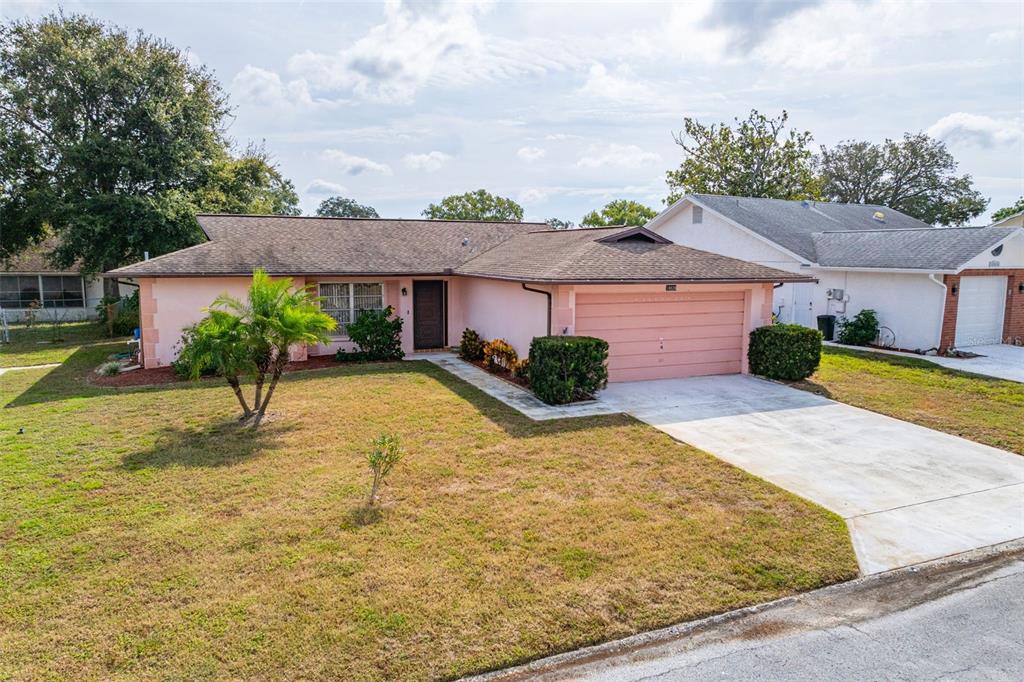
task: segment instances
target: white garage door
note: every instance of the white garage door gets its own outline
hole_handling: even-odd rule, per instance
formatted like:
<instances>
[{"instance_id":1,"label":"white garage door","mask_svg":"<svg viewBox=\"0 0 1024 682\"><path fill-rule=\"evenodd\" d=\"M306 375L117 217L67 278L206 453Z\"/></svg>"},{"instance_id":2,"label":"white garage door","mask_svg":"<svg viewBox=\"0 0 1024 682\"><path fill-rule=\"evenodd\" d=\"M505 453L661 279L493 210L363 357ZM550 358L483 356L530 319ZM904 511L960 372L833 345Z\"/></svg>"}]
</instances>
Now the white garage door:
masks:
<instances>
[{"instance_id":1,"label":"white garage door","mask_svg":"<svg viewBox=\"0 0 1024 682\"><path fill-rule=\"evenodd\" d=\"M955 345L959 347L1001 343L1006 300L1007 280L1006 276L970 276L960 278L957 296L958 300Z\"/></svg>"},{"instance_id":2,"label":"white garage door","mask_svg":"<svg viewBox=\"0 0 1024 682\"><path fill-rule=\"evenodd\" d=\"M609 380L614 382L737 373L741 371L743 339L744 297L740 290L696 293L604 294L577 294L575 333L604 338L609 344Z\"/></svg>"}]
</instances>

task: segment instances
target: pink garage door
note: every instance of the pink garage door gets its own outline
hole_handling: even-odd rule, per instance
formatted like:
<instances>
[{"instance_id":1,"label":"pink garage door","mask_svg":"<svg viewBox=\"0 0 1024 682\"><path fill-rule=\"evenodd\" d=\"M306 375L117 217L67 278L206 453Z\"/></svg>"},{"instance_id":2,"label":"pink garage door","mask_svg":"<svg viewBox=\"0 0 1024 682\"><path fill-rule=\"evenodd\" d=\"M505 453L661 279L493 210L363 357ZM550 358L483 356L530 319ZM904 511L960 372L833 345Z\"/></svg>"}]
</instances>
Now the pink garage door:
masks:
<instances>
[{"instance_id":1,"label":"pink garage door","mask_svg":"<svg viewBox=\"0 0 1024 682\"><path fill-rule=\"evenodd\" d=\"M744 298L742 291L638 294L577 294L576 299L576 334L602 338L609 342L609 380L615 382L737 373L741 371Z\"/></svg>"}]
</instances>

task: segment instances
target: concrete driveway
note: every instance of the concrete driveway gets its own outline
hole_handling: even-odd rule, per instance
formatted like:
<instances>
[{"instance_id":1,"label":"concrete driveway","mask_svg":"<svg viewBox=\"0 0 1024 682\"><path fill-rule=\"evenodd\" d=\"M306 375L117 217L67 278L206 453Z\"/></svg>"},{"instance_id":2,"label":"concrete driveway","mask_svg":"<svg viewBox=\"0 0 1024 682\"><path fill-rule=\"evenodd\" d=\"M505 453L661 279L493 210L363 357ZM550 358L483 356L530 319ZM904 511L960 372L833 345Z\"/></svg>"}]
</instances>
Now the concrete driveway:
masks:
<instances>
[{"instance_id":1,"label":"concrete driveway","mask_svg":"<svg viewBox=\"0 0 1024 682\"><path fill-rule=\"evenodd\" d=\"M601 395L601 400L673 436L831 510L846 519L862 571L866 575L1024 537L1024 457L837 402L813 394L749 376L737 375L611 384Z\"/></svg>"}]
</instances>

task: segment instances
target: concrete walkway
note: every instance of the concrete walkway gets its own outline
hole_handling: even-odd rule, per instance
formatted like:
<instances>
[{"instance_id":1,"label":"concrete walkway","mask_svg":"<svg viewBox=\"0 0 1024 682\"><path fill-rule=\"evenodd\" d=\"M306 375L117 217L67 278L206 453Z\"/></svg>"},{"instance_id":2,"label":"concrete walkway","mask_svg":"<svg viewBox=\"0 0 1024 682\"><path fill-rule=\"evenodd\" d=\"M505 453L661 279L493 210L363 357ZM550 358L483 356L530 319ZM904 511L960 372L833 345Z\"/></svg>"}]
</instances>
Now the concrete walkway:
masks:
<instances>
[{"instance_id":1,"label":"concrete walkway","mask_svg":"<svg viewBox=\"0 0 1024 682\"><path fill-rule=\"evenodd\" d=\"M972 358L961 358L919 354L843 345L832 342L825 342L828 346L924 360L951 369L1016 382L1024 382L1024 347L1005 344L978 346L965 349L980 356Z\"/></svg>"},{"instance_id":2,"label":"concrete walkway","mask_svg":"<svg viewBox=\"0 0 1024 682\"><path fill-rule=\"evenodd\" d=\"M608 682L736 680L829 680L859 682L863 680L1024 680L1024 562L1020 548L1000 548L1000 552L982 552L861 579L778 601L567 653L475 678L479 682L582 680Z\"/></svg>"},{"instance_id":3,"label":"concrete walkway","mask_svg":"<svg viewBox=\"0 0 1024 682\"><path fill-rule=\"evenodd\" d=\"M871 574L1024 537L1024 457L753 377L736 375L612 384L601 394L602 401L667 433L829 509L846 519L863 574Z\"/></svg>"},{"instance_id":4,"label":"concrete walkway","mask_svg":"<svg viewBox=\"0 0 1024 682\"><path fill-rule=\"evenodd\" d=\"M537 421L575 417L584 417L619 413L619 410L602 401L596 400L558 406L548 405L526 390L485 371L474 365L461 359L454 353L438 352L436 353L417 353L406 357L410 360L426 360L432 362L530 418Z\"/></svg>"},{"instance_id":5,"label":"concrete walkway","mask_svg":"<svg viewBox=\"0 0 1024 682\"><path fill-rule=\"evenodd\" d=\"M10 371L16 371L40 369L52 368L61 366L61 363L50 363L46 364L42 364L25 366L5 367L0 367L0 375Z\"/></svg>"}]
</instances>

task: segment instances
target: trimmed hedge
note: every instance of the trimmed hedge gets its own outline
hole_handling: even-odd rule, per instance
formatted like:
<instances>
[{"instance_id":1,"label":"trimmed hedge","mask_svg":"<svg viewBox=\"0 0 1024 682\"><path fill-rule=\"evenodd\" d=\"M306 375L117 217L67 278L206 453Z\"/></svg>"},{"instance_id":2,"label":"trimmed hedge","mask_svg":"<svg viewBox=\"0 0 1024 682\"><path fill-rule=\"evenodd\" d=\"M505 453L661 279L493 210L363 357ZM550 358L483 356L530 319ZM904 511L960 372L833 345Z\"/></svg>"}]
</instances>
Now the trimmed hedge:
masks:
<instances>
[{"instance_id":1,"label":"trimmed hedge","mask_svg":"<svg viewBox=\"0 0 1024 682\"><path fill-rule=\"evenodd\" d=\"M791 380L802 380L814 373L820 362L822 343L822 335L820 331L794 324L781 324L761 327L751 331L748 353L749 366L752 373L774 379Z\"/></svg>"},{"instance_id":2,"label":"trimmed hedge","mask_svg":"<svg viewBox=\"0 0 1024 682\"><path fill-rule=\"evenodd\" d=\"M549 404L564 404L593 397L596 392L606 386L608 376L606 362L608 354L608 343L602 339L584 336L546 336L533 338L530 346L527 370L531 388L540 399Z\"/></svg>"}]
</instances>

